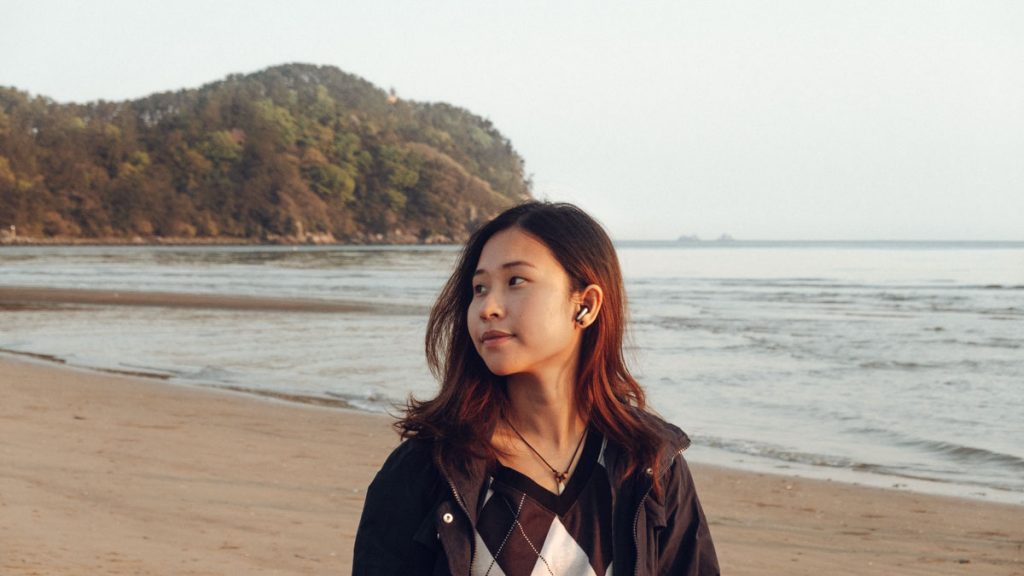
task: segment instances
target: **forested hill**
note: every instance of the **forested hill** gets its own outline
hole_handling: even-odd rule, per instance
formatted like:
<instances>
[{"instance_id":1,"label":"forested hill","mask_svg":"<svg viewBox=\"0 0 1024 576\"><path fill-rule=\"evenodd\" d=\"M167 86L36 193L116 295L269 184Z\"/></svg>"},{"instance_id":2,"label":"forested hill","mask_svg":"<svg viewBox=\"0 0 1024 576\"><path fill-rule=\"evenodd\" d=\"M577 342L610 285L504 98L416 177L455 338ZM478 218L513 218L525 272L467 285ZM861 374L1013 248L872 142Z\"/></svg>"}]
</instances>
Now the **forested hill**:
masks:
<instances>
[{"instance_id":1,"label":"forested hill","mask_svg":"<svg viewBox=\"0 0 1024 576\"><path fill-rule=\"evenodd\" d=\"M452 105L409 102L334 67L290 64L247 75L234 75L199 88L162 93L132 101L62 104L10 88L0 88L0 232L8 241L25 237L104 240L265 241L414 242L460 241L486 217L531 196L521 157L489 121Z\"/></svg>"}]
</instances>

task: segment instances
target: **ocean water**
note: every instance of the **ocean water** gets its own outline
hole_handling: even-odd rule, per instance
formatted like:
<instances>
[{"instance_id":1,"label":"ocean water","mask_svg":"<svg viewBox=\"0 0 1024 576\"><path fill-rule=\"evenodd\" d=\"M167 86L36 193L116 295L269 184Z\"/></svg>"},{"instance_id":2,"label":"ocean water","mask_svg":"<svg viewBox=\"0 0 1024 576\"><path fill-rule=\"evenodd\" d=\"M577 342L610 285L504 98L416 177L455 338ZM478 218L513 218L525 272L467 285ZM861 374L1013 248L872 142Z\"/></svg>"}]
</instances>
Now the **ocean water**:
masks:
<instances>
[{"instance_id":1,"label":"ocean water","mask_svg":"<svg viewBox=\"0 0 1024 576\"><path fill-rule=\"evenodd\" d=\"M631 311L629 356L655 410L687 430L695 442L690 459L739 467L1024 504L1024 243L772 242L692 243L618 243ZM458 253L450 247L7 247L0 249L0 286L50 287L311 298L368 304L366 312L326 313L57 304L28 307L0 305L0 349L53 356L77 366L151 373L178 383L231 387L342 399L365 410L389 411L410 394L427 397L436 389L422 357L426 316Z\"/></svg>"}]
</instances>

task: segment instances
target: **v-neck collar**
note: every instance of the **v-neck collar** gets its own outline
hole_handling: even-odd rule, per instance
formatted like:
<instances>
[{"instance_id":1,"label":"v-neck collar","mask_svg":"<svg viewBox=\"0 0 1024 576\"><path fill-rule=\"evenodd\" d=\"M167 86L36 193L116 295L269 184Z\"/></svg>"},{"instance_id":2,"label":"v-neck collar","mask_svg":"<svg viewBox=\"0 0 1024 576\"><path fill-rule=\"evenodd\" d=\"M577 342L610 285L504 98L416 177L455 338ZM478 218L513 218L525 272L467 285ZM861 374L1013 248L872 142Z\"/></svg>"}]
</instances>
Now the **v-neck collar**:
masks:
<instances>
[{"instance_id":1,"label":"v-neck collar","mask_svg":"<svg viewBox=\"0 0 1024 576\"><path fill-rule=\"evenodd\" d=\"M597 430L590 428L578 463L561 494L556 494L541 486L524 474L515 469L496 462L493 477L495 482L505 485L523 493L543 507L559 516L566 514L573 506L589 480L597 463L603 437Z\"/></svg>"}]
</instances>

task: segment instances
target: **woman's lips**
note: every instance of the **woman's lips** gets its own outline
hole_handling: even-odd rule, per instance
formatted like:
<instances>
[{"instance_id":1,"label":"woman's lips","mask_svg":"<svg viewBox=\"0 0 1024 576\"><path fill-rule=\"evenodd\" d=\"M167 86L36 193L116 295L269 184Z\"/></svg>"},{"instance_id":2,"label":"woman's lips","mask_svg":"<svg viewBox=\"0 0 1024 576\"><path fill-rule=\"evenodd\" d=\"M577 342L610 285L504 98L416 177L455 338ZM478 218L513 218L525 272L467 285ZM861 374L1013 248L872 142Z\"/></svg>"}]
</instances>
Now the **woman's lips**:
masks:
<instances>
[{"instance_id":1,"label":"woman's lips","mask_svg":"<svg viewBox=\"0 0 1024 576\"><path fill-rule=\"evenodd\" d=\"M490 330L492 331L487 331L482 335L481 340L484 347L495 347L511 339L512 338L512 334L504 332Z\"/></svg>"}]
</instances>

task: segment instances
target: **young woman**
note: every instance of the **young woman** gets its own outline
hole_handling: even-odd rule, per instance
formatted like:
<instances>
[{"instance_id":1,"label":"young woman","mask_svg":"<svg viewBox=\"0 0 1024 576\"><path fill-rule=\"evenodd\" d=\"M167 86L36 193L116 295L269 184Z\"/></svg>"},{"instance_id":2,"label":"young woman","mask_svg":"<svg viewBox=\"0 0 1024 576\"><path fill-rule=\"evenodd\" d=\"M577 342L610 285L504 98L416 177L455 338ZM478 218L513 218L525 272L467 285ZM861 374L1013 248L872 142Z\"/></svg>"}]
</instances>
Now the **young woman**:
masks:
<instances>
[{"instance_id":1,"label":"young woman","mask_svg":"<svg viewBox=\"0 0 1024 576\"><path fill-rule=\"evenodd\" d=\"M621 574L719 574L715 549L682 452L690 444L686 434L646 410L644 393L625 365L622 348L627 313L621 273L613 245L601 226L574 205L531 202L507 210L472 235L432 310L426 334L427 360L442 388L430 401L410 400L404 417L396 425L405 441L390 455L368 490L355 544L353 574L592 575Z\"/></svg>"}]
</instances>

